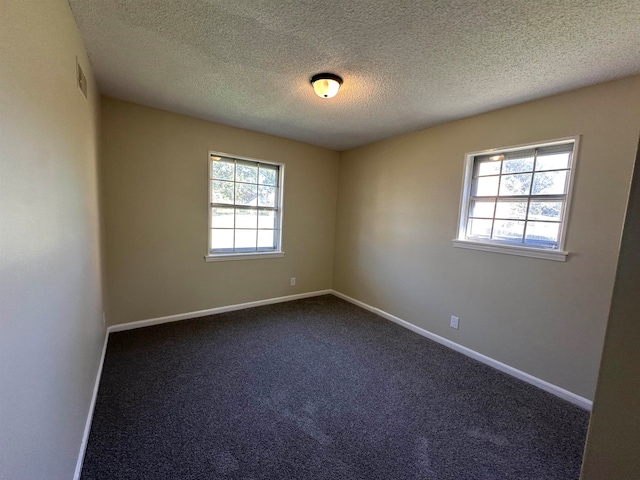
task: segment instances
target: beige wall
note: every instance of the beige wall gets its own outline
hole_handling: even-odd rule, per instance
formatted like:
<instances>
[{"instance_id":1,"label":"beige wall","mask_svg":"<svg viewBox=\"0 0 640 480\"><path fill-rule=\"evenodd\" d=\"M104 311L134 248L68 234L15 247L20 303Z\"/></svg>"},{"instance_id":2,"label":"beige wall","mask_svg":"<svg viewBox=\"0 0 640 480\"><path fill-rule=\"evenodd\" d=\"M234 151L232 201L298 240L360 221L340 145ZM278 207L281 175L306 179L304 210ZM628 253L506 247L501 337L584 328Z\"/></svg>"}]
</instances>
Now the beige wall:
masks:
<instances>
[{"instance_id":1,"label":"beige wall","mask_svg":"<svg viewBox=\"0 0 640 480\"><path fill-rule=\"evenodd\" d=\"M73 477L104 339L102 321L97 180L98 96L83 45L65 0L30 1L2 0L0 8L0 397L0 478L9 480L68 480ZM89 101L83 98L75 86L76 55L89 79Z\"/></svg>"},{"instance_id":2,"label":"beige wall","mask_svg":"<svg viewBox=\"0 0 640 480\"><path fill-rule=\"evenodd\" d=\"M635 167L634 178L626 218L614 290L590 427L585 453L582 476L583 480L640 479L640 351L638 343L640 338L640 148Z\"/></svg>"},{"instance_id":3,"label":"beige wall","mask_svg":"<svg viewBox=\"0 0 640 480\"><path fill-rule=\"evenodd\" d=\"M622 225L640 123L640 77L632 77L496 111L344 152L341 157L333 289L386 311L430 331L589 399L593 396L611 296ZM456 234L465 153L563 137L582 134L566 246L573 253L566 263L454 248L451 241ZM460 330L448 328L449 315L460 316Z\"/></svg>"},{"instance_id":4,"label":"beige wall","mask_svg":"<svg viewBox=\"0 0 640 480\"><path fill-rule=\"evenodd\" d=\"M103 97L102 110L102 165L108 304L107 320L111 324L128 322L240 303L331 288L338 168L338 153L292 141L221 125ZM208 150L281 163L285 163L283 237L284 257L207 263L203 259L207 251L208 179ZM289 281L295 275L298 285L290 288Z\"/></svg>"}]
</instances>

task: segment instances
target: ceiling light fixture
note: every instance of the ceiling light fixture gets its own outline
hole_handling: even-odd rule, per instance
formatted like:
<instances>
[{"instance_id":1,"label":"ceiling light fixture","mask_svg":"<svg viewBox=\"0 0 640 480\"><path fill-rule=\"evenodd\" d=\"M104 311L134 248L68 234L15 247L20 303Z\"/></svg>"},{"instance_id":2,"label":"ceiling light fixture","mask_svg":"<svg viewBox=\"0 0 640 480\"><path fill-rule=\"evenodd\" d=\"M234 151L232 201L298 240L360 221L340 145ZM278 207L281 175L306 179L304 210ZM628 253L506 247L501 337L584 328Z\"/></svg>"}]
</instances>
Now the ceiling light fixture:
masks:
<instances>
[{"instance_id":1,"label":"ceiling light fixture","mask_svg":"<svg viewBox=\"0 0 640 480\"><path fill-rule=\"evenodd\" d=\"M316 94L320 97L325 98L330 98L335 96L343 82L342 78L334 74L328 73L320 73L313 76L310 81Z\"/></svg>"}]
</instances>

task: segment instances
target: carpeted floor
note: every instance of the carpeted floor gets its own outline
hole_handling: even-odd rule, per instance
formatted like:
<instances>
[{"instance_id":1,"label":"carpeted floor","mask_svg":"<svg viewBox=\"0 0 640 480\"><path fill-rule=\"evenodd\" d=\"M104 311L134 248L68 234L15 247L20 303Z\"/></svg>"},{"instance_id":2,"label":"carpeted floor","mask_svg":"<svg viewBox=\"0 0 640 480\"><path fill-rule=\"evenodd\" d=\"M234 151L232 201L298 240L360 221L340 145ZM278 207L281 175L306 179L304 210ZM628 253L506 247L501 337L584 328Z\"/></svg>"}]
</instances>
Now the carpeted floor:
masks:
<instances>
[{"instance_id":1,"label":"carpeted floor","mask_svg":"<svg viewBox=\"0 0 640 480\"><path fill-rule=\"evenodd\" d=\"M112 334L110 338L81 480L248 479L395 479L578 480L589 413L542 391L508 376L335 297L329 295Z\"/></svg>"}]
</instances>

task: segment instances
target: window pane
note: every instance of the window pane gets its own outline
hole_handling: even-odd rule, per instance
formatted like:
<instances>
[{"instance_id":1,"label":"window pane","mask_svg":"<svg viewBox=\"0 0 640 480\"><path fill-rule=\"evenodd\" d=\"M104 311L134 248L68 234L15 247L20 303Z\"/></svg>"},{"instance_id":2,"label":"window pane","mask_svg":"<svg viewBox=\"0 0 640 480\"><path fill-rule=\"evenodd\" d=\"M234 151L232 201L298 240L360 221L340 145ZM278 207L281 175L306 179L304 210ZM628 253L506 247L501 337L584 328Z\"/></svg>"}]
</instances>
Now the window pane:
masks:
<instances>
[{"instance_id":1,"label":"window pane","mask_svg":"<svg viewBox=\"0 0 640 480\"><path fill-rule=\"evenodd\" d=\"M492 238L498 240L506 240L518 242L523 238L525 221L496 220L494 225L494 229Z\"/></svg>"},{"instance_id":2,"label":"window pane","mask_svg":"<svg viewBox=\"0 0 640 480\"><path fill-rule=\"evenodd\" d=\"M475 175L478 176L495 175L500 174L501 162L497 161L483 160L485 161L476 161L476 171Z\"/></svg>"},{"instance_id":3,"label":"window pane","mask_svg":"<svg viewBox=\"0 0 640 480\"><path fill-rule=\"evenodd\" d=\"M267 229L275 229L275 224L276 216L274 211L260 211L258 215L258 228L262 229L266 228Z\"/></svg>"},{"instance_id":4,"label":"window pane","mask_svg":"<svg viewBox=\"0 0 640 480\"><path fill-rule=\"evenodd\" d=\"M547 194L545 195L558 194L562 194L566 193L567 170L557 171L535 173L534 177L532 193L534 195Z\"/></svg>"},{"instance_id":5,"label":"window pane","mask_svg":"<svg viewBox=\"0 0 640 480\"><path fill-rule=\"evenodd\" d=\"M528 195L531 183L531 174L517 174L513 175L506 175L501 177L500 184L500 191L499 195L502 196Z\"/></svg>"},{"instance_id":6,"label":"window pane","mask_svg":"<svg viewBox=\"0 0 640 480\"><path fill-rule=\"evenodd\" d=\"M240 182L253 183L257 183L257 175L258 171L257 164L249 164L245 163L237 162L236 167L236 181Z\"/></svg>"},{"instance_id":7,"label":"window pane","mask_svg":"<svg viewBox=\"0 0 640 480\"><path fill-rule=\"evenodd\" d=\"M258 206L275 207L276 205L276 188L269 186L264 186L260 185L258 188Z\"/></svg>"},{"instance_id":8,"label":"window pane","mask_svg":"<svg viewBox=\"0 0 640 480\"><path fill-rule=\"evenodd\" d=\"M215 203L228 204L233 204L234 200L234 182L219 181L213 180L211 183L211 202Z\"/></svg>"},{"instance_id":9,"label":"window pane","mask_svg":"<svg viewBox=\"0 0 640 480\"><path fill-rule=\"evenodd\" d=\"M258 230L258 248L262 249L275 248L275 230Z\"/></svg>"},{"instance_id":10,"label":"window pane","mask_svg":"<svg viewBox=\"0 0 640 480\"><path fill-rule=\"evenodd\" d=\"M211 229L211 249L233 249L234 231L230 229L220 230L222 229Z\"/></svg>"},{"instance_id":11,"label":"window pane","mask_svg":"<svg viewBox=\"0 0 640 480\"><path fill-rule=\"evenodd\" d=\"M278 171L277 167L271 167L260 165L259 170L259 183L263 185L267 185L276 186L277 184L277 171Z\"/></svg>"},{"instance_id":12,"label":"window pane","mask_svg":"<svg viewBox=\"0 0 640 480\"><path fill-rule=\"evenodd\" d=\"M236 209L235 228L242 228L255 229L257 226L257 211L254 210Z\"/></svg>"},{"instance_id":13,"label":"window pane","mask_svg":"<svg viewBox=\"0 0 640 480\"><path fill-rule=\"evenodd\" d=\"M255 249L256 245L257 237L256 239L257 230L245 230L235 229L235 249Z\"/></svg>"},{"instance_id":14,"label":"window pane","mask_svg":"<svg viewBox=\"0 0 640 480\"><path fill-rule=\"evenodd\" d=\"M496 209L495 217L505 219L524 219L526 215L527 203L526 201L498 201Z\"/></svg>"},{"instance_id":15,"label":"window pane","mask_svg":"<svg viewBox=\"0 0 640 480\"><path fill-rule=\"evenodd\" d=\"M234 208L212 208L212 217L211 228L234 228Z\"/></svg>"},{"instance_id":16,"label":"window pane","mask_svg":"<svg viewBox=\"0 0 640 480\"><path fill-rule=\"evenodd\" d=\"M509 173L529 172L533 170L533 165L534 161L532 156L530 157L519 158L511 159L507 159L503 161L502 174Z\"/></svg>"},{"instance_id":17,"label":"window pane","mask_svg":"<svg viewBox=\"0 0 640 480\"><path fill-rule=\"evenodd\" d=\"M536 220L560 221L562 212L563 202L559 201L531 201L529 208L529 220Z\"/></svg>"},{"instance_id":18,"label":"window pane","mask_svg":"<svg viewBox=\"0 0 640 480\"><path fill-rule=\"evenodd\" d=\"M476 217L493 218L494 214L495 204L495 200L472 200L471 202L469 216Z\"/></svg>"},{"instance_id":19,"label":"window pane","mask_svg":"<svg viewBox=\"0 0 640 480\"><path fill-rule=\"evenodd\" d=\"M467 237L479 237L488 238L491 236L492 220L478 219L469 219L467 231Z\"/></svg>"},{"instance_id":20,"label":"window pane","mask_svg":"<svg viewBox=\"0 0 640 480\"><path fill-rule=\"evenodd\" d=\"M280 167L276 165L264 164L256 161L242 160L211 154L209 156L211 217L210 242L209 246L213 253L254 252L259 249L265 251L271 251L278 248L279 235Z\"/></svg>"},{"instance_id":21,"label":"window pane","mask_svg":"<svg viewBox=\"0 0 640 480\"><path fill-rule=\"evenodd\" d=\"M526 245L531 246L535 246L549 248L558 248L558 240L560 228L560 223L536 222L528 222L525 240Z\"/></svg>"},{"instance_id":22,"label":"window pane","mask_svg":"<svg viewBox=\"0 0 640 480\"><path fill-rule=\"evenodd\" d=\"M474 180L472 188L472 196L497 196L498 190L498 176L494 177L480 177Z\"/></svg>"},{"instance_id":23,"label":"window pane","mask_svg":"<svg viewBox=\"0 0 640 480\"><path fill-rule=\"evenodd\" d=\"M564 152L560 153L546 155L542 155L538 156L536 163L536 171L541 170L545 170L562 169L569 168L570 152Z\"/></svg>"},{"instance_id":24,"label":"window pane","mask_svg":"<svg viewBox=\"0 0 640 480\"><path fill-rule=\"evenodd\" d=\"M236 184L236 205L251 206L257 206L257 185L245 184Z\"/></svg>"},{"instance_id":25,"label":"window pane","mask_svg":"<svg viewBox=\"0 0 640 480\"><path fill-rule=\"evenodd\" d=\"M224 180L234 181L234 172L235 168L233 162L222 160L212 160L212 178Z\"/></svg>"},{"instance_id":26,"label":"window pane","mask_svg":"<svg viewBox=\"0 0 640 480\"><path fill-rule=\"evenodd\" d=\"M574 141L567 141L488 151L473 157L473 174L465 178L464 191L467 196L463 200L461 215L467 215L461 221L464 228L463 237L480 243L527 246L542 249L558 248L564 228L563 220L567 213L567 195L571 180L574 148Z\"/></svg>"}]
</instances>

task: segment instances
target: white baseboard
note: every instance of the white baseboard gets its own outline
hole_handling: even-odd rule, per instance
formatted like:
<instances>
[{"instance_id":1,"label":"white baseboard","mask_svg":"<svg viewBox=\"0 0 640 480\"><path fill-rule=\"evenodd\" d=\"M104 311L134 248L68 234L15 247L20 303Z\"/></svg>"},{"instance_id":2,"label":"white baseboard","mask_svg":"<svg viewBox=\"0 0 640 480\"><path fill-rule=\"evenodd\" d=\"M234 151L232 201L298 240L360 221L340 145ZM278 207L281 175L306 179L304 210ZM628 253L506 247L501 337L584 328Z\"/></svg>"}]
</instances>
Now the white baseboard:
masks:
<instances>
[{"instance_id":1,"label":"white baseboard","mask_svg":"<svg viewBox=\"0 0 640 480\"><path fill-rule=\"evenodd\" d=\"M331 294L332 290L317 291L279 297L219 307L203 310L154 318L110 326L108 330L109 333L141 328L149 326L205 316L244 309L261 306L285 302L323 295Z\"/></svg>"},{"instance_id":2,"label":"white baseboard","mask_svg":"<svg viewBox=\"0 0 640 480\"><path fill-rule=\"evenodd\" d=\"M99 363L88 413L78 458L74 475L74 480L80 480L80 477L87 446L92 423L93 415L97 398L102 371L108 342L109 332L106 331L100 360Z\"/></svg>"},{"instance_id":3,"label":"white baseboard","mask_svg":"<svg viewBox=\"0 0 640 480\"><path fill-rule=\"evenodd\" d=\"M445 346L494 368L517 378L568 401L588 411L592 410L592 401L567 390L552 384L501 362L428 331L384 311L348 296L337 291L333 290L332 293L336 296L365 309Z\"/></svg>"}]
</instances>

